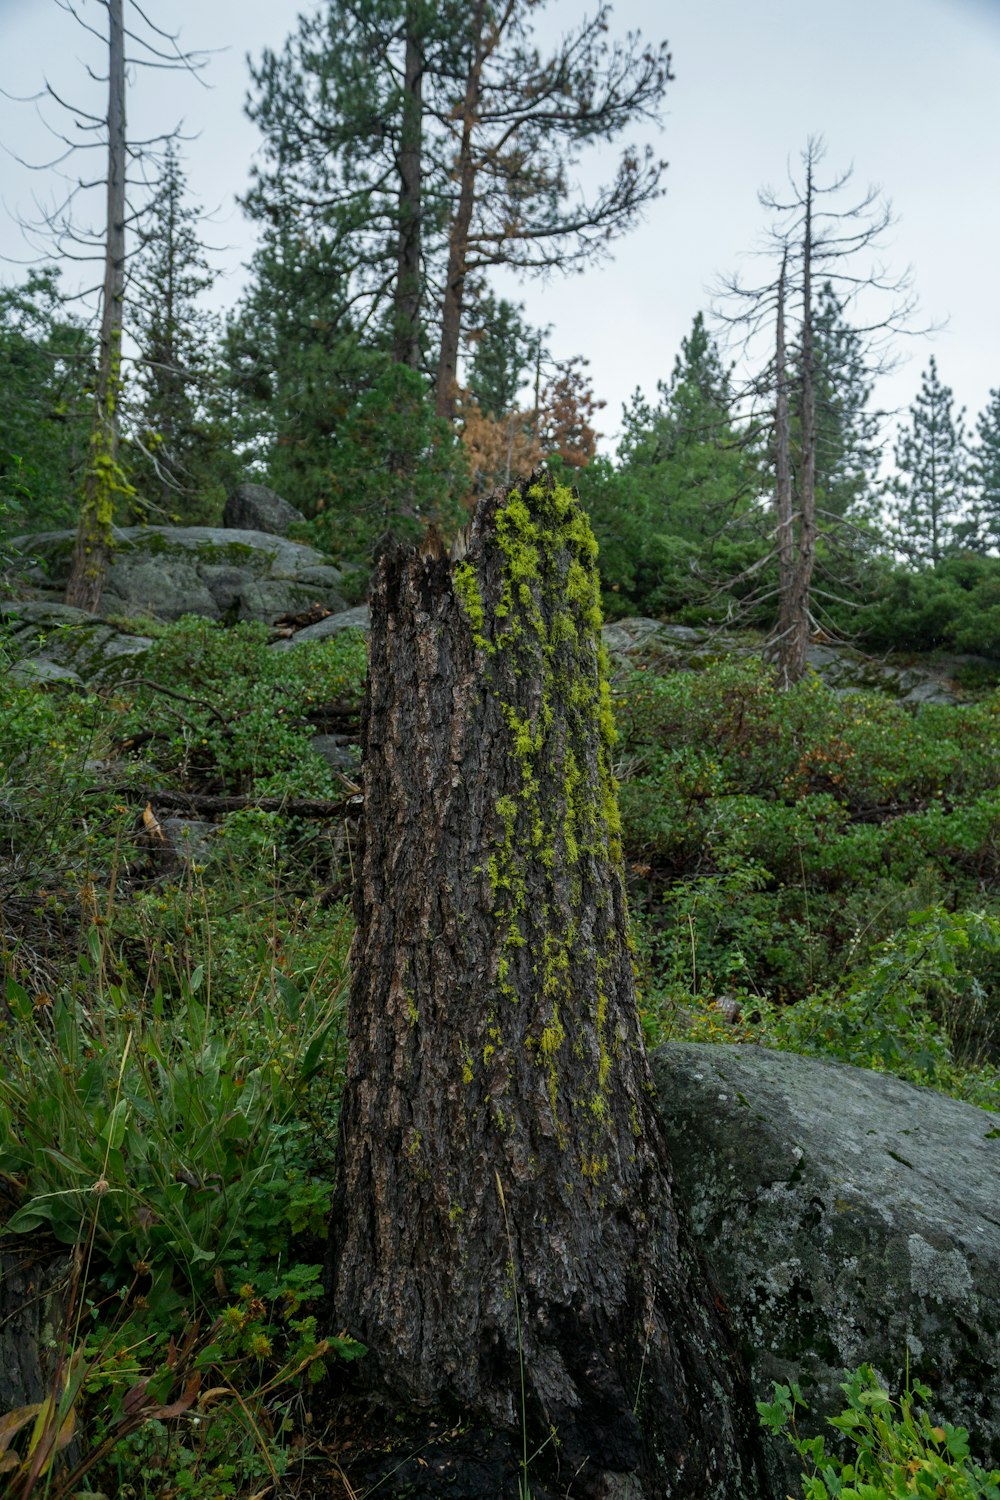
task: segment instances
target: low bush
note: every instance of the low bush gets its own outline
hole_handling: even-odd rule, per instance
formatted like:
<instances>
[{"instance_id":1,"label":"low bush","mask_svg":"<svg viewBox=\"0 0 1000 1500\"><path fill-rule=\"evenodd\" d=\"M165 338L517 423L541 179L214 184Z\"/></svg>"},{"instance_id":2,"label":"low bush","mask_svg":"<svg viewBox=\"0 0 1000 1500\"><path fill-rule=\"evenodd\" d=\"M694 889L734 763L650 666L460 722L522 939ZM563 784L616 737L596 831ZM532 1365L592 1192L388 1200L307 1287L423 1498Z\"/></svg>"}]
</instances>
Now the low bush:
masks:
<instances>
[{"instance_id":1,"label":"low bush","mask_svg":"<svg viewBox=\"0 0 1000 1500\"><path fill-rule=\"evenodd\" d=\"M787 1439L803 1464L803 1500L905 1500L909 1497L937 1497L941 1500L1000 1500L1000 1470L986 1471L971 1457L967 1429L933 1421L926 1408L932 1392L918 1381L908 1381L898 1400L894 1402L869 1365L862 1365L841 1384L847 1400L844 1409L827 1423L842 1438L848 1457L828 1453L825 1437L804 1438L797 1433L796 1414L808 1409L798 1385L774 1383L774 1401L756 1403L764 1428Z\"/></svg>"}]
</instances>

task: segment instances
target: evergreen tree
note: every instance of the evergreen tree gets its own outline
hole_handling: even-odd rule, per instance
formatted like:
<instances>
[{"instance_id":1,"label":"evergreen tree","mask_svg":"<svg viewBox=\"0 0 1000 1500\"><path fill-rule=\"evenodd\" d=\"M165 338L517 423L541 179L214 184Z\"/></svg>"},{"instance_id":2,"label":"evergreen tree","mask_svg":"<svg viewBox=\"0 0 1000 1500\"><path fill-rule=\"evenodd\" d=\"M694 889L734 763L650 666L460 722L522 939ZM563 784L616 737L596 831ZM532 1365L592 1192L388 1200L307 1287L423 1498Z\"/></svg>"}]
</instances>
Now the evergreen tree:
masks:
<instances>
[{"instance_id":1,"label":"evergreen tree","mask_svg":"<svg viewBox=\"0 0 1000 1500\"><path fill-rule=\"evenodd\" d=\"M85 464L92 413L94 346L88 330L69 313L59 291L59 271L50 267L31 271L21 286L0 289L0 382L5 396L0 406L0 498L3 502L5 530L9 533L67 527L75 523L78 512L77 491Z\"/></svg>"},{"instance_id":2,"label":"evergreen tree","mask_svg":"<svg viewBox=\"0 0 1000 1500\"><path fill-rule=\"evenodd\" d=\"M478 300L474 326L467 337L472 349L467 382L468 389L483 414L493 418L503 418L515 408L526 375L541 347L541 335L529 327L522 317L523 307L487 292Z\"/></svg>"},{"instance_id":3,"label":"evergreen tree","mask_svg":"<svg viewBox=\"0 0 1000 1500\"><path fill-rule=\"evenodd\" d=\"M868 410L873 385L862 337L844 317L844 307L829 281L824 283L818 296L814 328L816 423L816 510L828 519L848 517L859 520L867 517L877 474L879 455L877 444L878 418Z\"/></svg>"},{"instance_id":4,"label":"evergreen tree","mask_svg":"<svg viewBox=\"0 0 1000 1500\"><path fill-rule=\"evenodd\" d=\"M467 389L462 392L458 414L462 446L468 460L472 497L477 497L515 476L532 472L546 455L539 434L540 366L543 350L543 334L525 323L522 307L485 290L477 299L473 324L466 337L471 349L468 359ZM518 404L527 379L535 373L534 401Z\"/></svg>"},{"instance_id":5,"label":"evergreen tree","mask_svg":"<svg viewBox=\"0 0 1000 1500\"><path fill-rule=\"evenodd\" d=\"M599 541L606 602L611 613L637 609L656 614L709 610L721 580L742 573L758 554L761 544L750 534L733 539L733 522L752 518L763 481L760 456L750 435L736 425L732 417L730 381L703 315L699 312L677 358L669 382L660 382L655 407L638 390L625 409L616 466L599 459L579 475L579 488Z\"/></svg>"},{"instance_id":6,"label":"evergreen tree","mask_svg":"<svg viewBox=\"0 0 1000 1500\"><path fill-rule=\"evenodd\" d=\"M499 483L508 483L513 476L529 473L545 459L577 472L592 462L598 437L592 422L603 403L594 396L585 361L579 355L563 361L555 360L545 345L546 330L532 329L521 317L521 308L488 292L479 299L481 325L469 334L472 347L467 390L462 392L459 412L462 444L470 460L473 495L479 495ZM532 386L518 405L518 398L529 379Z\"/></svg>"},{"instance_id":7,"label":"evergreen tree","mask_svg":"<svg viewBox=\"0 0 1000 1500\"><path fill-rule=\"evenodd\" d=\"M365 332L351 317L345 292L345 268L333 240L275 226L267 232L253 260L254 279L225 335L238 447L245 466L252 467L312 520L318 541L341 561L364 561L382 532L412 533L425 520L446 524L458 519L458 497L464 486L463 464L451 431L435 420L426 382L419 372L393 360L384 340Z\"/></svg>"},{"instance_id":8,"label":"evergreen tree","mask_svg":"<svg viewBox=\"0 0 1000 1500\"><path fill-rule=\"evenodd\" d=\"M644 49L637 38L607 43L607 5L577 27L546 57L533 45L532 26L538 0L474 0L327 0L317 17L303 19L281 56L268 52L253 73L255 92L248 109L265 136L265 160L247 204L253 214L274 222L297 221L330 237L346 267L345 300L367 308L367 321L384 329L395 360L415 368L436 343L435 404L440 415L453 418L458 391L458 365L474 282L491 265L507 264L529 272L582 263L605 252L608 240L631 225L657 191L662 164L632 147L623 150L613 181L593 192L579 191L570 171L587 145L615 140L638 119L656 115L670 73L666 48Z\"/></svg>"},{"instance_id":9,"label":"evergreen tree","mask_svg":"<svg viewBox=\"0 0 1000 1500\"><path fill-rule=\"evenodd\" d=\"M223 495L205 493L211 488L213 447L220 435L210 429L205 406L206 391L212 377L212 353L215 342L215 321L198 303L215 279L198 234L199 211L186 203L186 181L175 143L167 145L160 185L143 214L140 224L140 248L132 271L133 333L139 348L137 383L140 396L133 415L133 446L137 451L130 466L133 487L132 514L138 520L154 514L161 520L202 521L218 509Z\"/></svg>"},{"instance_id":10,"label":"evergreen tree","mask_svg":"<svg viewBox=\"0 0 1000 1500\"><path fill-rule=\"evenodd\" d=\"M330 473L336 433L363 385L358 333L344 306L344 266L327 238L307 235L292 227L269 226L251 261L251 283L226 328L225 347L239 449L245 465L267 473L269 482L309 517L331 504Z\"/></svg>"},{"instance_id":11,"label":"evergreen tree","mask_svg":"<svg viewBox=\"0 0 1000 1500\"><path fill-rule=\"evenodd\" d=\"M921 388L895 446L896 475L891 488L894 504L893 542L913 565L937 567L956 542L968 486L968 465L964 428L964 412L954 412L953 390L940 381L934 356L922 377Z\"/></svg>"},{"instance_id":12,"label":"evergreen tree","mask_svg":"<svg viewBox=\"0 0 1000 1500\"><path fill-rule=\"evenodd\" d=\"M988 403L977 419L976 430L977 442L972 454L969 477L975 524L972 540L979 548L1000 549L1000 388L990 391Z\"/></svg>"},{"instance_id":13,"label":"evergreen tree","mask_svg":"<svg viewBox=\"0 0 1000 1500\"><path fill-rule=\"evenodd\" d=\"M624 414L618 460L643 480L656 529L698 544L718 535L735 512L744 511L759 482L755 462L749 461L743 434L737 431L732 418L732 394L729 378L701 311L695 317L690 334L684 338L669 382L658 383L659 404L651 409L638 392Z\"/></svg>"}]
</instances>

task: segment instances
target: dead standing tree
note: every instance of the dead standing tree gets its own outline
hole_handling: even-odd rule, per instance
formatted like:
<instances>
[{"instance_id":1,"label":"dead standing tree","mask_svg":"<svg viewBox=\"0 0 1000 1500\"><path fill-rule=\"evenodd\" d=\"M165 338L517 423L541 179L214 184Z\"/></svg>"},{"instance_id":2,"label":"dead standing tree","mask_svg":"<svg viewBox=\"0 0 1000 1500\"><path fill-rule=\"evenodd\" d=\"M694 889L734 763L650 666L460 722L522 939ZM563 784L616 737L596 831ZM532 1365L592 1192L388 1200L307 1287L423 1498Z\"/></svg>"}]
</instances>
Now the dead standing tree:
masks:
<instances>
[{"instance_id":1,"label":"dead standing tree","mask_svg":"<svg viewBox=\"0 0 1000 1500\"><path fill-rule=\"evenodd\" d=\"M20 222L27 236L43 240L48 254L73 262L101 261L101 284L84 290L80 296L100 295L93 417L77 532L66 592L66 602L95 613L99 606L112 547L112 528L116 497L132 493L118 460L124 308L126 293L126 232L135 211L128 197L129 174L156 161L156 148L177 137L177 131L138 141L128 139L126 129L126 87L131 67L180 68L196 74L205 59L179 50L176 36L158 27L134 1L130 1L144 35L129 28L124 0L95 0L108 17L106 34L93 27L73 0L55 1L84 31L99 39L108 66L104 76L87 67L91 80L107 84L106 113L97 115L64 98L48 82L37 98L50 100L70 116L76 134L69 137L51 125L51 133L66 149L53 161L33 167L48 172L83 150L101 151L106 165L100 178L73 180L61 203L37 222ZM77 221L76 198L100 187L105 192L102 228L88 230Z\"/></svg>"},{"instance_id":2,"label":"dead standing tree","mask_svg":"<svg viewBox=\"0 0 1000 1500\"><path fill-rule=\"evenodd\" d=\"M108 0L108 100L107 127L106 233L93 424L78 525L66 593L66 603L94 612L99 606L111 551L115 491L126 488L117 459L119 428L123 309L125 286L126 163L126 69L123 0Z\"/></svg>"},{"instance_id":3,"label":"dead standing tree","mask_svg":"<svg viewBox=\"0 0 1000 1500\"><path fill-rule=\"evenodd\" d=\"M614 728L600 651L596 543L573 493L543 478L483 499L456 559L430 537L418 551L395 549L381 560L373 587L371 652L365 718L365 824L359 873L347 1072L329 1267L333 1318L370 1347L364 1369L391 1406L460 1413L500 1434L515 1457L541 1451L531 1472L531 1492L589 1497L759 1495L742 1398L713 1301L685 1245L675 1208L636 1005L626 919L618 813L611 763Z\"/></svg>"},{"instance_id":4,"label":"dead standing tree","mask_svg":"<svg viewBox=\"0 0 1000 1500\"><path fill-rule=\"evenodd\" d=\"M755 398L765 394L764 424L770 431L775 487L773 556L778 565L778 611L769 649L785 687L802 678L812 626L818 544L846 526L844 516L822 511L817 504L817 376L816 338L820 283L842 308L860 308L863 320L853 328L861 368L852 372L870 379L891 366L884 349L889 336L906 330L916 304L909 291L909 274L891 276L880 263L858 266L858 258L877 251L881 239L894 222L891 208L874 186L847 208L832 207L851 180L850 169L823 183L816 177L826 152L821 137L811 137L803 151L801 180L790 175L787 196L763 190L758 201L774 218L763 254L778 260L778 275L762 284L750 284L738 278L724 279L721 289L726 306L717 310L723 322L738 330L745 355L762 339L771 346L763 373L747 387ZM871 317L875 293L891 299L887 311ZM845 373L827 369L827 378Z\"/></svg>"}]
</instances>

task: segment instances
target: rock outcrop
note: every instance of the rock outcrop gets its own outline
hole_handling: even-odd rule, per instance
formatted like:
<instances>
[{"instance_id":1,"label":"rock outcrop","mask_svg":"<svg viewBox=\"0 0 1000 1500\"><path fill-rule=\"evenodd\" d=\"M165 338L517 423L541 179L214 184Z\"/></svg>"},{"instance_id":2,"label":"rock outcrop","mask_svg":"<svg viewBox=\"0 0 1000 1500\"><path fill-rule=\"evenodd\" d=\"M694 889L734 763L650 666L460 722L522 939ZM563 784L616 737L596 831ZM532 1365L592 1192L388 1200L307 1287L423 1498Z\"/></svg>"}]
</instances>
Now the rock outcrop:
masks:
<instances>
[{"instance_id":1,"label":"rock outcrop","mask_svg":"<svg viewBox=\"0 0 1000 1500\"><path fill-rule=\"evenodd\" d=\"M958 680L967 672L986 681L996 680L998 663L976 656L945 656L919 659L870 657L848 645L812 642L807 650L807 666L829 687L838 692L880 692L912 707L927 703L954 704L963 700ZM606 624L603 638L613 662L623 668L642 660L655 670L666 671L678 668L698 668L720 660L761 655L763 638L748 632L715 631L665 623L649 618L631 617Z\"/></svg>"},{"instance_id":2,"label":"rock outcrop","mask_svg":"<svg viewBox=\"0 0 1000 1500\"><path fill-rule=\"evenodd\" d=\"M152 639L137 632L123 630L85 611L63 604L37 600L0 603L0 620L6 628L5 654L11 659L13 676L22 680L81 688L103 686L134 669L152 644Z\"/></svg>"},{"instance_id":3,"label":"rock outcrop","mask_svg":"<svg viewBox=\"0 0 1000 1500\"><path fill-rule=\"evenodd\" d=\"M108 571L101 607L104 617L154 616L171 621L189 613L224 621L255 620L269 623L318 603L332 611L343 610L345 602L339 590L340 574L317 550L265 532L219 528L150 526L116 529L114 551ZM19 538L12 544L27 559L21 573L35 594L54 602L63 596L75 534L67 531Z\"/></svg>"},{"instance_id":4,"label":"rock outcrop","mask_svg":"<svg viewBox=\"0 0 1000 1500\"><path fill-rule=\"evenodd\" d=\"M814 1412L804 1430L820 1431L823 1418L841 1409L843 1372L869 1361L890 1386L899 1384L906 1366L933 1388L937 1415L970 1428L973 1451L984 1463L1000 1467L1000 1408L995 1395L1000 1350L1000 1116L874 1072L754 1047L672 1043L655 1053L653 1063L680 1199L741 1333L746 1362L757 1397L771 1399L771 1381L798 1380ZM791 1449L775 1443L772 1455L775 1500L797 1487L798 1466Z\"/></svg>"},{"instance_id":5,"label":"rock outcrop","mask_svg":"<svg viewBox=\"0 0 1000 1500\"><path fill-rule=\"evenodd\" d=\"M245 482L238 485L227 498L223 514L223 523L226 528L255 531L286 537L292 524L306 520L304 515L275 492L262 484Z\"/></svg>"}]
</instances>

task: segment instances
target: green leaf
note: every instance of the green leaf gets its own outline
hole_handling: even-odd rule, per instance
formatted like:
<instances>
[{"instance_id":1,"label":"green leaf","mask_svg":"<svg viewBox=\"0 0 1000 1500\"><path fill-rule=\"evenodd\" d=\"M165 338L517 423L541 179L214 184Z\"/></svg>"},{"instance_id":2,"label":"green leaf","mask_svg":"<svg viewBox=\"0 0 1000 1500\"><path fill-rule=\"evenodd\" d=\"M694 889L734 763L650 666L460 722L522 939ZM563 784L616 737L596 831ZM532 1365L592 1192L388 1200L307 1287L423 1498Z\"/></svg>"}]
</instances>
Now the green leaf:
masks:
<instances>
[{"instance_id":1,"label":"green leaf","mask_svg":"<svg viewBox=\"0 0 1000 1500\"><path fill-rule=\"evenodd\" d=\"M17 1211L3 1226L4 1233L10 1233L17 1234L30 1232L49 1224L51 1217L50 1212L45 1208L32 1203Z\"/></svg>"},{"instance_id":2,"label":"green leaf","mask_svg":"<svg viewBox=\"0 0 1000 1500\"><path fill-rule=\"evenodd\" d=\"M104 1127L100 1133L101 1138L107 1143L110 1149L115 1150L120 1148L126 1132L128 1121L129 1100L125 1099L120 1099L115 1106Z\"/></svg>"},{"instance_id":3,"label":"green leaf","mask_svg":"<svg viewBox=\"0 0 1000 1500\"><path fill-rule=\"evenodd\" d=\"M334 1023L332 1019L318 1034L311 1039L305 1051L300 1071L300 1078L303 1083L307 1082L314 1076L321 1066L323 1049Z\"/></svg>"},{"instance_id":4,"label":"green leaf","mask_svg":"<svg viewBox=\"0 0 1000 1500\"><path fill-rule=\"evenodd\" d=\"M11 977L7 977L6 996L8 1006L17 1019L24 1021L30 1019L33 1009L31 998L25 989Z\"/></svg>"},{"instance_id":5,"label":"green leaf","mask_svg":"<svg viewBox=\"0 0 1000 1500\"><path fill-rule=\"evenodd\" d=\"M289 1021L296 1021L302 1009L303 996L297 985L285 975L277 974L274 979L275 987L282 999Z\"/></svg>"}]
</instances>

